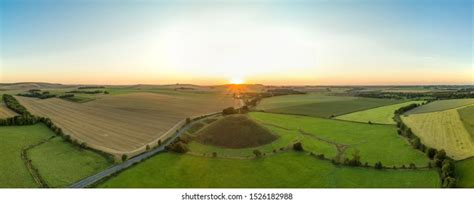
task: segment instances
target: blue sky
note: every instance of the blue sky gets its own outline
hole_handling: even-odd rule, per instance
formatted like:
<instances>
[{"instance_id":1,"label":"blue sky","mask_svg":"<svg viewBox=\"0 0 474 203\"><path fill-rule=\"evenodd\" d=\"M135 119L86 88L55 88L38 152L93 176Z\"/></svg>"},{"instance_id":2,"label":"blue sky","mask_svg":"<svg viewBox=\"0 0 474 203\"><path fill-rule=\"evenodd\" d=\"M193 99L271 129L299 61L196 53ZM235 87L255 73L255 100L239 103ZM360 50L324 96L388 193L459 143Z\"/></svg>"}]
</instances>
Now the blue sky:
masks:
<instances>
[{"instance_id":1,"label":"blue sky","mask_svg":"<svg viewBox=\"0 0 474 203\"><path fill-rule=\"evenodd\" d=\"M203 84L213 84L225 82L234 77L240 77L249 82L276 84L455 84L474 83L472 1L453 0L423 1L228 1L117 1L95 0L76 1L38 0L8 1L1 2L1 53L0 82L39 81L71 83L109 83L120 84L185 82Z\"/></svg>"}]
</instances>

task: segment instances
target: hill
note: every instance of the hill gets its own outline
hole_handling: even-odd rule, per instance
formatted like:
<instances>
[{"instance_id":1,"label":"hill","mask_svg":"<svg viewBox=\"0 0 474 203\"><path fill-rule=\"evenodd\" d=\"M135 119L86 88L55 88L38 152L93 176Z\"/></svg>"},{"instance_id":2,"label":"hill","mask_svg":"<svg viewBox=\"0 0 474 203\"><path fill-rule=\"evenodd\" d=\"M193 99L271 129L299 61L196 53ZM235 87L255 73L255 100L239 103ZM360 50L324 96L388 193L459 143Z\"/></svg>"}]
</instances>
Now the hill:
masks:
<instances>
[{"instance_id":1,"label":"hill","mask_svg":"<svg viewBox=\"0 0 474 203\"><path fill-rule=\"evenodd\" d=\"M266 144L271 142L277 139L277 136L273 134L255 122L251 120L245 115L233 115L231 116L227 116L213 123L209 126L198 132L196 138L200 143L206 144L229 148L245 148L258 146Z\"/></svg>"}]
</instances>

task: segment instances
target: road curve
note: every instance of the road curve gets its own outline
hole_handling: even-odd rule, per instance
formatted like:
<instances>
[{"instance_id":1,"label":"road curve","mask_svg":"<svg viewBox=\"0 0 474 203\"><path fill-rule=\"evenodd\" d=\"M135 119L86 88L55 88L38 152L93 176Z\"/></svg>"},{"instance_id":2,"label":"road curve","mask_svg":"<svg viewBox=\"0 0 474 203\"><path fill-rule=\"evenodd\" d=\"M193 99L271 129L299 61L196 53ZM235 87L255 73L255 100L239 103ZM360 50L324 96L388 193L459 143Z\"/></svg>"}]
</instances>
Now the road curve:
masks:
<instances>
[{"instance_id":1,"label":"road curve","mask_svg":"<svg viewBox=\"0 0 474 203\"><path fill-rule=\"evenodd\" d=\"M164 151L166 146L172 142L183 134L197 121L203 118L218 114L220 113L214 113L205 115L201 118L194 120L187 124L183 127L179 129L177 133L165 142L160 146L149 151L136 156L125 161L119 164L114 165L98 173L91 176L85 178L69 186L69 188L85 188L105 178L129 167L159 153Z\"/></svg>"}]
</instances>

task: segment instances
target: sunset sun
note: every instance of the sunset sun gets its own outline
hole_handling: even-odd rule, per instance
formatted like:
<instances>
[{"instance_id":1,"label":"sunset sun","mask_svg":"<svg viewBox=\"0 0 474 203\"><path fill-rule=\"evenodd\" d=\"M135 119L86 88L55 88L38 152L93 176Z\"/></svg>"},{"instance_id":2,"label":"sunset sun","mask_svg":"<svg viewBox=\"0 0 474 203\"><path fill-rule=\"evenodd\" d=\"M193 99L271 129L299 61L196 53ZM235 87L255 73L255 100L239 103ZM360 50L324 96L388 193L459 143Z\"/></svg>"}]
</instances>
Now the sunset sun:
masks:
<instances>
[{"instance_id":1,"label":"sunset sun","mask_svg":"<svg viewBox=\"0 0 474 203\"><path fill-rule=\"evenodd\" d=\"M241 77L234 77L232 78L228 81L232 84L243 84L245 82L243 78Z\"/></svg>"}]
</instances>

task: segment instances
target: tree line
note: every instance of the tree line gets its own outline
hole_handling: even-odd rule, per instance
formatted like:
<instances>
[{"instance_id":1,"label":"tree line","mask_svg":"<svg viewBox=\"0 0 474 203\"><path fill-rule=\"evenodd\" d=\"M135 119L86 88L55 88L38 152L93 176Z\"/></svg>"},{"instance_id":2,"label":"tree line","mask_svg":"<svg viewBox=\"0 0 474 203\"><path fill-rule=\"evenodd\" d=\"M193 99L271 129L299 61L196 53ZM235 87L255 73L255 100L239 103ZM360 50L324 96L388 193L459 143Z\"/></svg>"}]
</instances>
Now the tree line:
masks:
<instances>
[{"instance_id":1,"label":"tree line","mask_svg":"<svg viewBox=\"0 0 474 203\"><path fill-rule=\"evenodd\" d=\"M393 99L414 99L412 100L421 99L431 101L437 100L452 99L474 98L474 89L470 88L462 88L460 89L451 89L445 92L383 92L379 91L361 92L354 91L350 92L355 96L364 97L374 98Z\"/></svg>"},{"instance_id":2,"label":"tree line","mask_svg":"<svg viewBox=\"0 0 474 203\"><path fill-rule=\"evenodd\" d=\"M21 93L17 94L18 96L31 97L42 99L46 99L56 97L56 95L54 94L50 94L50 92L48 91L42 91L39 89L31 89L26 93Z\"/></svg>"}]
</instances>

